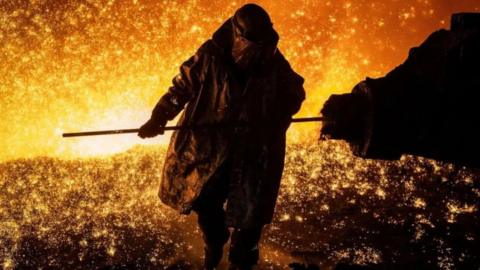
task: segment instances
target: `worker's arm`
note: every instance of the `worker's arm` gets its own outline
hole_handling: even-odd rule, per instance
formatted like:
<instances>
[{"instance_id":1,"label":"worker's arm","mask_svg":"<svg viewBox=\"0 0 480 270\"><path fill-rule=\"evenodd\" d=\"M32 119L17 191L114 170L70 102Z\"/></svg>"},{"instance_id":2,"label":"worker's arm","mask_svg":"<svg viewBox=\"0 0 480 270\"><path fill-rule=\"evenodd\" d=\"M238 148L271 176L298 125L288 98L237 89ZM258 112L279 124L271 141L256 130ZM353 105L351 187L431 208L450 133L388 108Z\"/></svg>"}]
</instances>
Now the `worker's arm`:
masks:
<instances>
[{"instance_id":1,"label":"worker's arm","mask_svg":"<svg viewBox=\"0 0 480 270\"><path fill-rule=\"evenodd\" d=\"M180 67L180 73L172 79L172 85L167 92L160 99L153 110L150 118L140 129L138 135L143 138L157 136L155 135L163 134L163 128L167 122L171 120L181 112L186 104L194 97L201 84L201 73L206 68L207 62L207 55L203 45L197 52L196 54L183 63Z\"/></svg>"}]
</instances>

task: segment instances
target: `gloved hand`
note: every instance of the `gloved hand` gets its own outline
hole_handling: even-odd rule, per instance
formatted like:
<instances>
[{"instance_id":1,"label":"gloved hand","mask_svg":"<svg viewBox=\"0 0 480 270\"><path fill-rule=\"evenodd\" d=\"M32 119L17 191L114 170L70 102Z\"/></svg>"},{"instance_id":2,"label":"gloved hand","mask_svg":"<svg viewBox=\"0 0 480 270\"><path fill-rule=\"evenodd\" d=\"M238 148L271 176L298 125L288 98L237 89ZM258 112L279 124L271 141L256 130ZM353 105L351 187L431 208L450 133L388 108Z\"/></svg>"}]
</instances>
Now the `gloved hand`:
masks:
<instances>
[{"instance_id":1,"label":"gloved hand","mask_svg":"<svg viewBox=\"0 0 480 270\"><path fill-rule=\"evenodd\" d=\"M137 135L143 139L146 138L156 137L154 136L160 135L164 133L164 128L168 120L164 119L159 119L153 120L155 119L149 119L145 124L141 126L139 131Z\"/></svg>"},{"instance_id":2,"label":"gloved hand","mask_svg":"<svg viewBox=\"0 0 480 270\"><path fill-rule=\"evenodd\" d=\"M350 141L354 141L362 138L365 124L366 114L366 100L361 95L355 94L343 94L341 95L332 95L327 101L321 111L322 114L325 119L321 130L322 138L340 139Z\"/></svg>"}]
</instances>

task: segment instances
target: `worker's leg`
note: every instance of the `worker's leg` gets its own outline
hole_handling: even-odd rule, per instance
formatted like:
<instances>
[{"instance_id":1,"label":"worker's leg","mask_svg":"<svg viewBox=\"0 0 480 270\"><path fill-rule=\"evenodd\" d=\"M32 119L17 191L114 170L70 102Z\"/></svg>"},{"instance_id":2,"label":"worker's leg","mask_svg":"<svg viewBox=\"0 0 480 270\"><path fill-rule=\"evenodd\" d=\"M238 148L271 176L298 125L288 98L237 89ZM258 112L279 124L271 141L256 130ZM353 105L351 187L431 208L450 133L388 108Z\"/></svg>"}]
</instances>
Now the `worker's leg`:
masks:
<instances>
[{"instance_id":1,"label":"worker's leg","mask_svg":"<svg viewBox=\"0 0 480 270\"><path fill-rule=\"evenodd\" d=\"M218 265L222 258L223 254L223 247L229 238L229 232L226 224L225 213L223 206L227 196L227 179L223 175L221 169L204 187L199 197L195 202L192 209L197 213L199 227L202 232L205 245L205 269L213 269Z\"/></svg>"},{"instance_id":2,"label":"worker's leg","mask_svg":"<svg viewBox=\"0 0 480 270\"><path fill-rule=\"evenodd\" d=\"M235 270L245 270L252 269L253 266L256 265L259 258L259 252L258 243L261 237L262 228L261 226L256 228L242 229L234 229L231 241L230 251L229 256L229 260L231 264L230 269Z\"/></svg>"}]
</instances>

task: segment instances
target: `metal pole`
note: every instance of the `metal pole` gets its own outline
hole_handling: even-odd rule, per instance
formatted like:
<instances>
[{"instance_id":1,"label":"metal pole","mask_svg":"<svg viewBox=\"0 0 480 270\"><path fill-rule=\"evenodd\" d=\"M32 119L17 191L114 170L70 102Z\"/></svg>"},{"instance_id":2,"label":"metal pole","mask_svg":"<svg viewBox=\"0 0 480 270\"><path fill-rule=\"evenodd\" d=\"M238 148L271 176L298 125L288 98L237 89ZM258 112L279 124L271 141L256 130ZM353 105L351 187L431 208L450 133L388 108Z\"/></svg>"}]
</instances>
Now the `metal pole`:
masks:
<instances>
[{"instance_id":1,"label":"metal pole","mask_svg":"<svg viewBox=\"0 0 480 270\"><path fill-rule=\"evenodd\" d=\"M63 133L61 137L74 137L87 136L108 135L123 134L132 133L138 133L139 129L121 129L117 130L112 130L90 131L85 132ZM217 128L221 127L232 126L232 124L228 125L221 123L215 124L196 125L186 126L168 126L163 128L164 131L176 130L185 129L192 129L213 128ZM291 120L291 123L312 122L319 122L323 121L323 117L309 117L305 118L295 118Z\"/></svg>"}]
</instances>

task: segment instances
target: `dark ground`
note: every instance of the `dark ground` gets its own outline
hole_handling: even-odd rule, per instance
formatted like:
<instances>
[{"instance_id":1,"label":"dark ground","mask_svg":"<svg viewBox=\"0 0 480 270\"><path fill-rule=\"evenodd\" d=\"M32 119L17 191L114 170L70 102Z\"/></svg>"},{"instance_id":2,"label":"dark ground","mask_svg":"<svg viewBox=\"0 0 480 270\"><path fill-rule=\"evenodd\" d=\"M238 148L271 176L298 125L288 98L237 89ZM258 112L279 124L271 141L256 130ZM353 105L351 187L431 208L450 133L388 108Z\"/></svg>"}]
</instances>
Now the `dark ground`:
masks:
<instances>
[{"instance_id":1,"label":"dark ground","mask_svg":"<svg viewBox=\"0 0 480 270\"><path fill-rule=\"evenodd\" d=\"M285 172L274 223L265 231L261 246L262 259L258 269L287 269L290 262L303 263L326 269L480 269L480 171L413 157L404 157L400 162L366 161L352 157L343 143L323 142L306 146L295 145L289 146ZM160 204L156 196L164 149L152 148L134 148L125 153L106 158L69 160L42 158L10 161L0 164L0 261L6 269L198 269L201 263L202 249L201 237L196 227L194 216L182 217Z\"/></svg>"}]
</instances>

